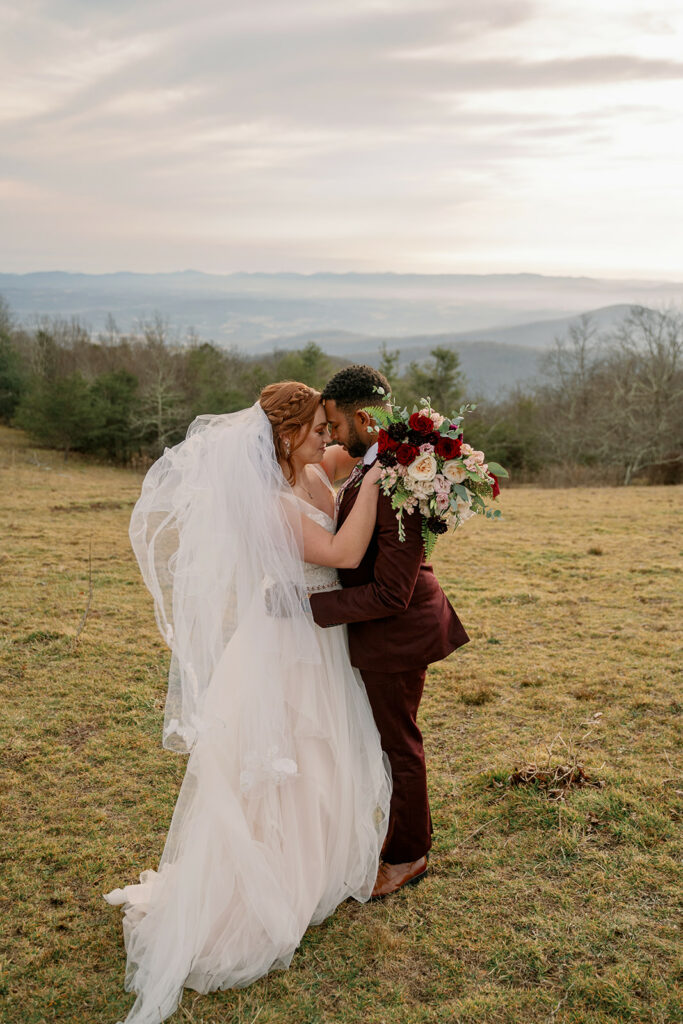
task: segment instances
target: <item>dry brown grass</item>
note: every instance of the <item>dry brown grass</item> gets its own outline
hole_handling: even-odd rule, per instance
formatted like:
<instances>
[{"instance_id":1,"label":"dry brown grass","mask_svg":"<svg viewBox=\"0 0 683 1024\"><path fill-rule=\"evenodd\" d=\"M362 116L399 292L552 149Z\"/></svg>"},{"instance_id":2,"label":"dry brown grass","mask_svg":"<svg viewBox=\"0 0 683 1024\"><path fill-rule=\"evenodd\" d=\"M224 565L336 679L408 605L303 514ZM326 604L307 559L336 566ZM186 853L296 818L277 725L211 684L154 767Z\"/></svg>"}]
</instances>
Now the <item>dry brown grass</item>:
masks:
<instances>
[{"instance_id":1,"label":"dry brown grass","mask_svg":"<svg viewBox=\"0 0 683 1024\"><path fill-rule=\"evenodd\" d=\"M189 991L174 1021L229 1024L589 1024L628 1021L666 1024L682 1019L676 972L677 826L683 788L677 742L680 724L681 488L539 490L523 487L503 493L504 523L473 522L437 547L436 568L472 638L470 644L430 671L422 712L436 832L430 876L418 887L377 905L344 904L324 926L309 931L289 971L272 975L246 990L200 997ZM120 913L104 904L101 893L157 863L186 762L159 747L167 658L128 544L127 521L141 481L138 475L31 450L16 432L0 431L2 630L1 706L2 785L2 1019L12 1024L102 1024L123 1018L132 1000L124 992ZM541 787L507 785L516 767L545 764L554 741L550 767L577 763L605 786L572 789L563 801L550 801ZM91 542L93 595L85 628L75 639L88 599L88 550Z\"/></svg>"}]
</instances>

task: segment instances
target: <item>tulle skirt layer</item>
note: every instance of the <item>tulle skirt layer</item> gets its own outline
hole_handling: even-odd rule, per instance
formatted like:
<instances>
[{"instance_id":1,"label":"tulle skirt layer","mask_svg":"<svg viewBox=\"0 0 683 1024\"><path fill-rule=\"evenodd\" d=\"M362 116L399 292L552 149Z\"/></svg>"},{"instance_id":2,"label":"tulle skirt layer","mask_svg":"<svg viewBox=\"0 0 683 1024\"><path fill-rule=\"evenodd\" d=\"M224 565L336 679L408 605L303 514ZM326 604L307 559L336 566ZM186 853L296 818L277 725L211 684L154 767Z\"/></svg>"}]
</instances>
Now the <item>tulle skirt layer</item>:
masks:
<instances>
[{"instance_id":1,"label":"tulle skirt layer","mask_svg":"<svg viewBox=\"0 0 683 1024\"><path fill-rule=\"evenodd\" d=\"M138 994L126 1024L158 1024L176 1010L184 985L200 992L247 985L273 969L287 967L308 925L321 922L348 896L364 902L371 894L388 819L391 782L360 674L350 666L345 627L317 629L320 663L293 662L285 656L268 669L280 674L273 691L284 697L280 741L257 753L246 748L238 729L240 693L260 682L243 674L265 669L235 638L215 673L207 699L205 722L190 757L158 871L143 871L139 884L113 890L105 899L124 908L123 930L127 956L125 988ZM280 624L280 642L286 644L286 624Z\"/></svg>"}]
</instances>

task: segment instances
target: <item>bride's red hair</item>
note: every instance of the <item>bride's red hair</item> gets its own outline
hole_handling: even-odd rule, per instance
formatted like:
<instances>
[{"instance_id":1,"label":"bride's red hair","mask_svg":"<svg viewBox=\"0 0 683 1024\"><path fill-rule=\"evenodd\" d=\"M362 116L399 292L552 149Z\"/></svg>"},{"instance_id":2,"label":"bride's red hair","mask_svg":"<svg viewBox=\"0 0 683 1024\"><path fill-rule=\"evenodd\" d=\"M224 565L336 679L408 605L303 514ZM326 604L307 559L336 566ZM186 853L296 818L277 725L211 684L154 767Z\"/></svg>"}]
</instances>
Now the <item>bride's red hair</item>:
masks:
<instances>
[{"instance_id":1,"label":"bride's red hair","mask_svg":"<svg viewBox=\"0 0 683 1024\"><path fill-rule=\"evenodd\" d=\"M320 392L302 383L294 381L284 381L266 386L260 393L259 402L271 424L276 456L281 463L285 463L288 469L291 483L295 482L296 476L291 456L304 441L312 424L322 399Z\"/></svg>"}]
</instances>

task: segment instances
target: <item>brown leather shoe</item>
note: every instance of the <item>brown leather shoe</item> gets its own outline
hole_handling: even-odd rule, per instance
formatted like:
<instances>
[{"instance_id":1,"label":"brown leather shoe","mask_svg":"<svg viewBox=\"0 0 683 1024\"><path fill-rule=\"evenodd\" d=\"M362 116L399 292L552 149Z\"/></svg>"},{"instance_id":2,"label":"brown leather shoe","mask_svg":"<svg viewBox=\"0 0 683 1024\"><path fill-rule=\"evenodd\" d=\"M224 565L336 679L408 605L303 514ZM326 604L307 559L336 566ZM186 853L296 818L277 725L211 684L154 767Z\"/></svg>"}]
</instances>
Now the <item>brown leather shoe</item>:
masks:
<instances>
[{"instance_id":1,"label":"brown leather shoe","mask_svg":"<svg viewBox=\"0 0 683 1024\"><path fill-rule=\"evenodd\" d=\"M418 883L427 873L427 857L424 856L415 861L396 865L384 862L380 863L376 882L370 899L380 899L397 891L407 885Z\"/></svg>"}]
</instances>

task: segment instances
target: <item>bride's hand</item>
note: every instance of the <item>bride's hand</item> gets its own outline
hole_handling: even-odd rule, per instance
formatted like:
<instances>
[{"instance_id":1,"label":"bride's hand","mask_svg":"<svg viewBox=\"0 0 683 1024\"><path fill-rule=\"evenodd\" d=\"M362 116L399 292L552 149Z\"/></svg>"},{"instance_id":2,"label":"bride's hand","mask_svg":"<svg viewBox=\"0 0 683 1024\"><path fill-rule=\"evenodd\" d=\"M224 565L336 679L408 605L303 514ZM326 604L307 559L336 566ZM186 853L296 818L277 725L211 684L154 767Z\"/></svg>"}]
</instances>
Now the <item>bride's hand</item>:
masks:
<instances>
[{"instance_id":1,"label":"bride's hand","mask_svg":"<svg viewBox=\"0 0 683 1024\"><path fill-rule=\"evenodd\" d=\"M367 488L378 483L381 477L383 467L377 462L364 474L362 485Z\"/></svg>"}]
</instances>

